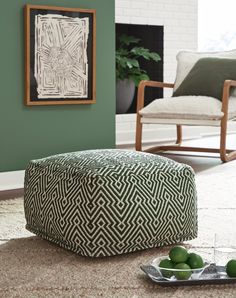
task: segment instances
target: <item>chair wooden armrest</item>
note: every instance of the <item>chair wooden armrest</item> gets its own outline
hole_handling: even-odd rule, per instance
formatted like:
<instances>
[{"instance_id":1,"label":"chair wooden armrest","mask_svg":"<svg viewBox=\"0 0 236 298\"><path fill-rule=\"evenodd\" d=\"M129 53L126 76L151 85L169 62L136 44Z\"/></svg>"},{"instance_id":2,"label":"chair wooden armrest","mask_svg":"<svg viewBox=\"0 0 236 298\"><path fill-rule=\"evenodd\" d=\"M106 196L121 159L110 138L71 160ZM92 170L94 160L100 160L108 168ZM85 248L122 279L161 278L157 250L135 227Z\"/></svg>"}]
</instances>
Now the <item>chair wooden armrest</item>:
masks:
<instances>
[{"instance_id":1,"label":"chair wooden armrest","mask_svg":"<svg viewBox=\"0 0 236 298\"><path fill-rule=\"evenodd\" d=\"M234 80L226 80L225 79L223 88L222 105L222 109L221 109L224 114L224 117L228 118L228 104L230 93L230 88L232 87L236 87L236 81Z\"/></svg>"},{"instance_id":2,"label":"chair wooden armrest","mask_svg":"<svg viewBox=\"0 0 236 298\"><path fill-rule=\"evenodd\" d=\"M236 80L225 80L225 83L230 85L232 87L236 87Z\"/></svg>"},{"instance_id":3,"label":"chair wooden armrest","mask_svg":"<svg viewBox=\"0 0 236 298\"><path fill-rule=\"evenodd\" d=\"M140 109L141 110L144 106L144 99L145 87L149 87L166 88L173 88L174 86L174 84L170 83L166 83L162 82L147 80L141 80L138 87L137 104L137 115Z\"/></svg>"},{"instance_id":4,"label":"chair wooden armrest","mask_svg":"<svg viewBox=\"0 0 236 298\"><path fill-rule=\"evenodd\" d=\"M221 111L225 114L229 113L228 112L228 105L230 93L230 88L235 87L236 87L236 81L232 80L225 80L224 83L223 89L222 102L222 106Z\"/></svg>"}]
</instances>

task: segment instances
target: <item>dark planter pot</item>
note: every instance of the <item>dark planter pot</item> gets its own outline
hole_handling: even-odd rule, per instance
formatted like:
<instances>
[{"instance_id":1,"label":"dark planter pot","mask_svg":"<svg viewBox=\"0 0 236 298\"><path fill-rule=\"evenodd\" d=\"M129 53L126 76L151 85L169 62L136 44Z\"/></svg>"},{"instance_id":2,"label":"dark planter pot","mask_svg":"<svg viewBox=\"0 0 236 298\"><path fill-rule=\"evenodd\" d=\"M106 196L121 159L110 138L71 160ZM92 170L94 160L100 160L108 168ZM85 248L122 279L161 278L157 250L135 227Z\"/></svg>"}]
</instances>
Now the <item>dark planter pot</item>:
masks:
<instances>
[{"instance_id":1,"label":"dark planter pot","mask_svg":"<svg viewBox=\"0 0 236 298\"><path fill-rule=\"evenodd\" d=\"M120 80L118 80L116 84L116 113L119 114L123 114L127 112L132 103L135 91L135 84L132 80L126 79L122 81Z\"/></svg>"}]
</instances>

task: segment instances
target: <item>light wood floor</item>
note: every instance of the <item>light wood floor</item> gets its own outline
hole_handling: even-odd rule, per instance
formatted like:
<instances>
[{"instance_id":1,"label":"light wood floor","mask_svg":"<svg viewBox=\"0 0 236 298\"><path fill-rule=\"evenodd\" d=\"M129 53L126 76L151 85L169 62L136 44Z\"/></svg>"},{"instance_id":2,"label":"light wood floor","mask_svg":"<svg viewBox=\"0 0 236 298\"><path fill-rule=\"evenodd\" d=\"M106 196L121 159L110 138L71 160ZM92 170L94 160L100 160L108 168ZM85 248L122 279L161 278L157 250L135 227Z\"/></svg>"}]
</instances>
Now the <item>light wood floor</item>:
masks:
<instances>
[{"instance_id":1,"label":"light wood floor","mask_svg":"<svg viewBox=\"0 0 236 298\"><path fill-rule=\"evenodd\" d=\"M212 168L221 164L223 163L220 159L218 154L204 153L198 153L182 152L184 153L176 152L177 153L170 152L172 153L166 153L162 154L162 155L167 157L173 159L178 162L185 163L193 167L193 168L196 173ZM219 138L218 136L216 137L206 137L199 139L183 142L184 145L200 147L218 148L219 146ZM227 149L236 149L236 134L230 134L232 135L228 135L227 142ZM235 163L235 167L236 165L236 161L232 162Z\"/></svg>"}]
</instances>

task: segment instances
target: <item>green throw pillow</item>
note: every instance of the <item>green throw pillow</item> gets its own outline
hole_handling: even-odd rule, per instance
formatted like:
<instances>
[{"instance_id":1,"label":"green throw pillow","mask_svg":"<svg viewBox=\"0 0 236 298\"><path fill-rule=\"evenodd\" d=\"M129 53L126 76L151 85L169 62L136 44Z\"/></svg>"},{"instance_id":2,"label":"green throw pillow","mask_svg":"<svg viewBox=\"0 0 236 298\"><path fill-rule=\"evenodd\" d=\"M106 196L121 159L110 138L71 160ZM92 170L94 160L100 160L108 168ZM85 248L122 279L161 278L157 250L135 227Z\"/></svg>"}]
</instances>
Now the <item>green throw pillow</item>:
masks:
<instances>
[{"instance_id":1,"label":"green throw pillow","mask_svg":"<svg viewBox=\"0 0 236 298\"><path fill-rule=\"evenodd\" d=\"M197 95L208 96L216 98L222 101L223 89L223 85L225 80L229 79L236 80L236 59L216 58L203 58L198 60L185 78L177 89L173 94L173 96Z\"/></svg>"}]
</instances>

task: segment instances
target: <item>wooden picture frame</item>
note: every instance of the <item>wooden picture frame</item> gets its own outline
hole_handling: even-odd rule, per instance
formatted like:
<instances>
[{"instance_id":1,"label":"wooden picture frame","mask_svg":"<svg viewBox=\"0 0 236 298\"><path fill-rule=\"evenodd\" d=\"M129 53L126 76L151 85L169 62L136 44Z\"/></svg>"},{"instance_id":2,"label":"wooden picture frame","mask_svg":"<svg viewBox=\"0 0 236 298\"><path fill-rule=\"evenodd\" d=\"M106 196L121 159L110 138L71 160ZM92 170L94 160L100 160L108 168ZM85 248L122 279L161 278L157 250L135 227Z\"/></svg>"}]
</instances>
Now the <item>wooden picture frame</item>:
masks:
<instances>
[{"instance_id":1,"label":"wooden picture frame","mask_svg":"<svg viewBox=\"0 0 236 298\"><path fill-rule=\"evenodd\" d=\"M95 95L96 97L96 14L95 10L90 9L70 8L53 6L31 5L26 4L25 7L25 101L26 106L41 105L56 105L79 104L91 104L96 102Z\"/></svg>"}]
</instances>

